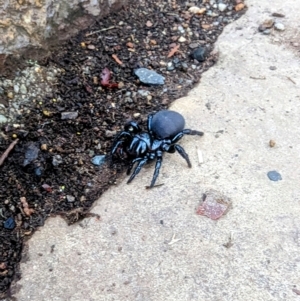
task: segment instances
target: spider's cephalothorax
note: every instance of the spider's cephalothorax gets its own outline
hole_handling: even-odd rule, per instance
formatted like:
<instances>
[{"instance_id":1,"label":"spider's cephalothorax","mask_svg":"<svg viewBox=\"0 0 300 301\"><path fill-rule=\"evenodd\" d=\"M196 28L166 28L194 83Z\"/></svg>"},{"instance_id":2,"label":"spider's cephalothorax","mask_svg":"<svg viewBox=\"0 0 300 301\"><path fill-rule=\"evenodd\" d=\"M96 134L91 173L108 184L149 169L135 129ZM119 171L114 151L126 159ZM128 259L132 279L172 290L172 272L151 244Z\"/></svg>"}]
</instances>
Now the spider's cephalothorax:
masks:
<instances>
[{"instance_id":1,"label":"spider's cephalothorax","mask_svg":"<svg viewBox=\"0 0 300 301\"><path fill-rule=\"evenodd\" d=\"M134 164L137 164L127 183L131 182L141 169L147 162L156 158L157 159L154 174L149 188L153 187L158 176L162 161L162 156L163 152L173 153L176 151L185 159L189 167L192 167L188 156L184 149L177 143L185 134L190 135L197 135L201 136L205 133L189 129L184 129L185 121L182 115L174 111L164 110L148 116L147 128L147 132L143 131L136 122L132 121L126 124L123 131L118 134L114 141L111 152L111 156L117 155L121 156L126 155L130 160L130 164L126 173L129 175Z\"/></svg>"}]
</instances>

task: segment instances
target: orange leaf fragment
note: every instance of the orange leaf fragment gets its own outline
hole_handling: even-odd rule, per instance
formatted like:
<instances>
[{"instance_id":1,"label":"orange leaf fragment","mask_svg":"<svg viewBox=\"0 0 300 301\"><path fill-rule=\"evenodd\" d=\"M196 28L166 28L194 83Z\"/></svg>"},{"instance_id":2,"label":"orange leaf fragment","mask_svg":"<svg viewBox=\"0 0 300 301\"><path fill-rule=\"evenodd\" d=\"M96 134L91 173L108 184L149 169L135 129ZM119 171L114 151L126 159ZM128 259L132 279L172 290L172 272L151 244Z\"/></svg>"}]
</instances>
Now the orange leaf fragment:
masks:
<instances>
[{"instance_id":1,"label":"orange leaf fragment","mask_svg":"<svg viewBox=\"0 0 300 301\"><path fill-rule=\"evenodd\" d=\"M244 9L245 5L244 3L240 3L236 5L235 8L236 11L240 11L240 10Z\"/></svg>"},{"instance_id":2,"label":"orange leaf fragment","mask_svg":"<svg viewBox=\"0 0 300 301\"><path fill-rule=\"evenodd\" d=\"M177 45L171 49L167 57L169 58L173 56L179 49L180 45L179 44Z\"/></svg>"},{"instance_id":3,"label":"orange leaf fragment","mask_svg":"<svg viewBox=\"0 0 300 301\"><path fill-rule=\"evenodd\" d=\"M113 54L112 57L119 65L123 65L123 62L118 58L116 54Z\"/></svg>"},{"instance_id":4,"label":"orange leaf fragment","mask_svg":"<svg viewBox=\"0 0 300 301\"><path fill-rule=\"evenodd\" d=\"M134 44L132 42L128 42L126 43L127 47L132 48L134 48Z\"/></svg>"}]
</instances>

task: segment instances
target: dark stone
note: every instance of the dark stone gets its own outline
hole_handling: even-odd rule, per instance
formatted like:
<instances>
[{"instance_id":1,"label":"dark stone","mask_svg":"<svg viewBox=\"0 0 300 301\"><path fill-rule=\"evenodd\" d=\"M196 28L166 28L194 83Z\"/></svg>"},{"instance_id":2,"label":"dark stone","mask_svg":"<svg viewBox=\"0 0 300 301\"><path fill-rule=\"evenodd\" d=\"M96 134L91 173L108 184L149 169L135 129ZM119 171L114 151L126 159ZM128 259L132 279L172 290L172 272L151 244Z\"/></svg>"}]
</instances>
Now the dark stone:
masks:
<instances>
[{"instance_id":1,"label":"dark stone","mask_svg":"<svg viewBox=\"0 0 300 301\"><path fill-rule=\"evenodd\" d=\"M36 167L34 171L35 175L39 177L41 177L43 173L43 169L40 167Z\"/></svg>"},{"instance_id":2,"label":"dark stone","mask_svg":"<svg viewBox=\"0 0 300 301\"><path fill-rule=\"evenodd\" d=\"M4 228L7 229L11 230L15 228L15 222L13 217L11 217L7 219L4 223Z\"/></svg>"},{"instance_id":3,"label":"dark stone","mask_svg":"<svg viewBox=\"0 0 300 301\"><path fill-rule=\"evenodd\" d=\"M198 48L194 50L191 54L191 56L192 58L197 60L197 61L201 62L205 61L205 60L207 56L207 49L204 47L198 47Z\"/></svg>"},{"instance_id":4,"label":"dark stone","mask_svg":"<svg viewBox=\"0 0 300 301\"><path fill-rule=\"evenodd\" d=\"M39 148L37 148L34 144L30 144L27 148L25 152L25 158L23 162L23 166L25 167L26 166L36 159L37 159L39 152Z\"/></svg>"}]
</instances>

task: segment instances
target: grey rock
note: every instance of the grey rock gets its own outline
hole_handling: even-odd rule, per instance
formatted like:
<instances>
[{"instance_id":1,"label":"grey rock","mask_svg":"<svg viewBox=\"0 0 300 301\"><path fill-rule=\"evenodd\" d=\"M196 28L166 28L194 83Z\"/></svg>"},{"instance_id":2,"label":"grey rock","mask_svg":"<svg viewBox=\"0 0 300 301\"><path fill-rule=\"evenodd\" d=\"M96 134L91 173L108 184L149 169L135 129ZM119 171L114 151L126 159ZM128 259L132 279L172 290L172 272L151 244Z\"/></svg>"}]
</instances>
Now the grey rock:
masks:
<instances>
[{"instance_id":1,"label":"grey rock","mask_svg":"<svg viewBox=\"0 0 300 301\"><path fill-rule=\"evenodd\" d=\"M154 71L146 68L139 68L134 71L135 74L139 79L142 83L152 85L163 85L164 83L165 78Z\"/></svg>"},{"instance_id":2,"label":"grey rock","mask_svg":"<svg viewBox=\"0 0 300 301\"><path fill-rule=\"evenodd\" d=\"M19 85L15 84L14 87L14 92L17 93L18 93L20 88Z\"/></svg>"},{"instance_id":3,"label":"grey rock","mask_svg":"<svg viewBox=\"0 0 300 301\"><path fill-rule=\"evenodd\" d=\"M25 85L23 84L21 84L20 89L20 93L22 94L26 94L27 93L27 89Z\"/></svg>"},{"instance_id":4,"label":"grey rock","mask_svg":"<svg viewBox=\"0 0 300 301\"><path fill-rule=\"evenodd\" d=\"M29 144L25 152L25 158L23 162L23 166L25 167L26 166L36 159L37 159L39 152L39 148L34 144Z\"/></svg>"},{"instance_id":5,"label":"grey rock","mask_svg":"<svg viewBox=\"0 0 300 301\"><path fill-rule=\"evenodd\" d=\"M226 10L227 6L227 5L223 3L219 3L218 5L218 9L223 12L224 11Z\"/></svg>"},{"instance_id":6,"label":"grey rock","mask_svg":"<svg viewBox=\"0 0 300 301\"><path fill-rule=\"evenodd\" d=\"M71 203L75 201L75 197L71 195L67 195L66 197L68 202Z\"/></svg>"},{"instance_id":7,"label":"grey rock","mask_svg":"<svg viewBox=\"0 0 300 301\"><path fill-rule=\"evenodd\" d=\"M143 89L137 91L139 95L141 95L142 97L146 97L151 93L149 91L145 90L141 90Z\"/></svg>"},{"instance_id":8,"label":"grey rock","mask_svg":"<svg viewBox=\"0 0 300 301\"><path fill-rule=\"evenodd\" d=\"M105 135L107 137L111 137L115 136L117 132L115 131L106 130Z\"/></svg>"},{"instance_id":9,"label":"grey rock","mask_svg":"<svg viewBox=\"0 0 300 301\"><path fill-rule=\"evenodd\" d=\"M59 155L54 155L52 159L52 162L53 166L57 166L61 164L62 162L63 164L63 160L61 156Z\"/></svg>"},{"instance_id":10,"label":"grey rock","mask_svg":"<svg viewBox=\"0 0 300 301\"><path fill-rule=\"evenodd\" d=\"M106 156L104 155L98 155L94 157L91 159L92 164L97 165L95 166L99 166L101 165L105 162Z\"/></svg>"},{"instance_id":11,"label":"grey rock","mask_svg":"<svg viewBox=\"0 0 300 301\"><path fill-rule=\"evenodd\" d=\"M167 65L167 68L165 68L169 71L173 71L175 68L174 64L171 62L170 61Z\"/></svg>"},{"instance_id":12,"label":"grey rock","mask_svg":"<svg viewBox=\"0 0 300 301\"><path fill-rule=\"evenodd\" d=\"M2 123L6 123L7 121L7 119L4 115L0 114L0 125Z\"/></svg>"},{"instance_id":13,"label":"grey rock","mask_svg":"<svg viewBox=\"0 0 300 301\"><path fill-rule=\"evenodd\" d=\"M78 112L62 112L61 114L61 118L62 120L75 119L78 117Z\"/></svg>"}]
</instances>

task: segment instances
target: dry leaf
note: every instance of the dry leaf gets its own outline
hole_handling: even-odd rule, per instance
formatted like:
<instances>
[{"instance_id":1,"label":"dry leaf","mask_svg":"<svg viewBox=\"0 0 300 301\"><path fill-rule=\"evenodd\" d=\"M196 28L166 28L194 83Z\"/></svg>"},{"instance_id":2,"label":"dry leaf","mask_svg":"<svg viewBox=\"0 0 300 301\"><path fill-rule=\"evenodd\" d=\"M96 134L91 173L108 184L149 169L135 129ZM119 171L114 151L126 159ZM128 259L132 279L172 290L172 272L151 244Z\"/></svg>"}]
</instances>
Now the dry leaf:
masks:
<instances>
[{"instance_id":1,"label":"dry leaf","mask_svg":"<svg viewBox=\"0 0 300 301\"><path fill-rule=\"evenodd\" d=\"M240 10L244 9L245 5L244 3L240 3L236 5L235 8L236 11L240 11Z\"/></svg>"},{"instance_id":2,"label":"dry leaf","mask_svg":"<svg viewBox=\"0 0 300 301\"><path fill-rule=\"evenodd\" d=\"M173 56L178 50L180 46L179 44L177 45L173 48L171 49L167 57L169 58Z\"/></svg>"},{"instance_id":3,"label":"dry leaf","mask_svg":"<svg viewBox=\"0 0 300 301\"><path fill-rule=\"evenodd\" d=\"M211 28L211 24L203 24L201 25L203 29L210 29Z\"/></svg>"},{"instance_id":4,"label":"dry leaf","mask_svg":"<svg viewBox=\"0 0 300 301\"><path fill-rule=\"evenodd\" d=\"M123 62L118 58L116 54L113 54L112 57L119 65L123 65Z\"/></svg>"},{"instance_id":5,"label":"dry leaf","mask_svg":"<svg viewBox=\"0 0 300 301\"><path fill-rule=\"evenodd\" d=\"M134 44L132 42L128 42L126 43L127 47L132 48L134 48Z\"/></svg>"}]
</instances>

